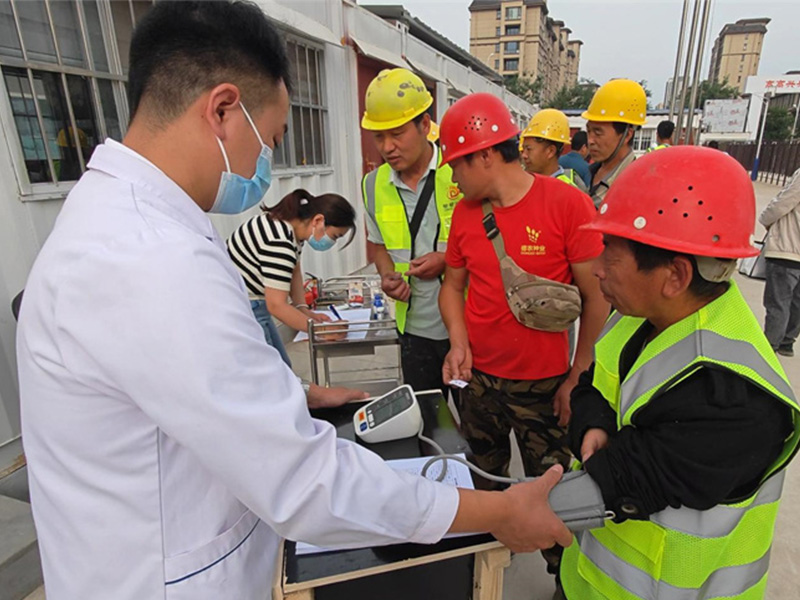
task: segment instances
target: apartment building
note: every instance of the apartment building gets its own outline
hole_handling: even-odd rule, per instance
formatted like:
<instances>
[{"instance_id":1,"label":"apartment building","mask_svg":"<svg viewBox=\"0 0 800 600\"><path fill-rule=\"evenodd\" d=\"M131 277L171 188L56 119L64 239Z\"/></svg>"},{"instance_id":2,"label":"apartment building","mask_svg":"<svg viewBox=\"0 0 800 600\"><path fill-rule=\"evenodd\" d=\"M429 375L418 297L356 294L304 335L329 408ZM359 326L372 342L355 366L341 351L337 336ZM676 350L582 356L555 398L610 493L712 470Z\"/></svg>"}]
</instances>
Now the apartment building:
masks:
<instances>
[{"instance_id":1,"label":"apartment building","mask_svg":"<svg viewBox=\"0 0 800 600\"><path fill-rule=\"evenodd\" d=\"M543 101L553 96L562 86L577 84L582 41L569 39L572 32L564 22L550 17L546 0L473 0L469 7L470 15L470 52L475 56L504 77L517 75L531 79L541 78L543 86L542 93Z\"/></svg>"},{"instance_id":2,"label":"apartment building","mask_svg":"<svg viewBox=\"0 0 800 600\"><path fill-rule=\"evenodd\" d=\"M754 76L758 74L758 70L764 37L767 31L766 25L772 20L768 18L739 19L733 24L726 24L713 44L709 74L709 79L718 82L722 82L727 78L730 85L737 87L740 92L744 91L748 76Z\"/></svg>"}]
</instances>

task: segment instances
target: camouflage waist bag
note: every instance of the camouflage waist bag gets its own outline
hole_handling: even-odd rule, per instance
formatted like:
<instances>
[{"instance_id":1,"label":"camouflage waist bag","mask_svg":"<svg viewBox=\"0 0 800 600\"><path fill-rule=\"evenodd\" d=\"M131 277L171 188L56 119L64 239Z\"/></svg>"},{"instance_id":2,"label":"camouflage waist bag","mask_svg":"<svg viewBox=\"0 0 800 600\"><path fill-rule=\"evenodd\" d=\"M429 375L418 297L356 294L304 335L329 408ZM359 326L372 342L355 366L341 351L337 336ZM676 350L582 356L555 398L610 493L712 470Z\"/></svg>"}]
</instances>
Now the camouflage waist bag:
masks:
<instances>
[{"instance_id":1,"label":"camouflage waist bag","mask_svg":"<svg viewBox=\"0 0 800 600\"><path fill-rule=\"evenodd\" d=\"M487 237L491 242L500 263L502 280L508 305L515 318L523 325L529 328L549 332L565 331L580 315L582 305L580 293L576 286L566 284L528 273L516 264L514 260L506 254L502 236L499 230L489 201L483 200L482 207L484 215L483 224Z\"/></svg>"}]
</instances>

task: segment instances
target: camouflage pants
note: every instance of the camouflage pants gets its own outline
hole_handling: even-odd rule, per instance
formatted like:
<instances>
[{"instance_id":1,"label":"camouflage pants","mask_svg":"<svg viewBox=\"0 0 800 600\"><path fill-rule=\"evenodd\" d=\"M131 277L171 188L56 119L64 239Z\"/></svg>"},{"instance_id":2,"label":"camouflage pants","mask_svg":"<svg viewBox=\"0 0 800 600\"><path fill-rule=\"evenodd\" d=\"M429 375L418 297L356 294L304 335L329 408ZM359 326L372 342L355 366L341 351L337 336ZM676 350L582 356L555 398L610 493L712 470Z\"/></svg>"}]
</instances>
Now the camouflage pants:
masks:
<instances>
[{"instance_id":1,"label":"camouflage pants","mask_svg":"<svg viewBox=\"0 0 800 600\"><path fill-rule=\"evenodd\" d=\"M518 443L526 476L539 476L554 464L562 464L566 470L571 458L568 447L566 430L559 426L553 410L553 397L566 375L537 380L513 380L496 377L473 369L473 376L468 386L462 390L457 402L462 434L468 442L473 454L473 462L485 471L498 475L507 476L511 453L509 434L513 430Z\"/></svg>"}]
</instances>

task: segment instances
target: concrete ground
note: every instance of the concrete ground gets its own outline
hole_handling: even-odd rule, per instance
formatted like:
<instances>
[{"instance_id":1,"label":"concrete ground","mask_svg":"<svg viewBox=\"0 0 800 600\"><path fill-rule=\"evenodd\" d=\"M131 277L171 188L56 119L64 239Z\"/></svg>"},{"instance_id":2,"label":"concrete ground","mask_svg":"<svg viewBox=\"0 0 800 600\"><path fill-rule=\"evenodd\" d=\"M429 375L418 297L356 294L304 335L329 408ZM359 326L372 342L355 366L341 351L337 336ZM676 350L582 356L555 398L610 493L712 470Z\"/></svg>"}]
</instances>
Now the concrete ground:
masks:
<instances>
[{"instance_id":1,"label":"concrete ground","mask_svg":"<svg viewBox=\"0 0 800 600\"><path fill-rule=\"evenodd\" d=\"M800 460L796 460L788 470L771 557L771 565L766 600L790 600L798 597L797 585L800 572L800 514L796 507L800 505ZM546 573L545 564L539 553L515 555L505 575L504 600L550 600L554 591L553 578ZM333 373L349 368L368 369L379 368L396 363L396 355L393 348L378 348L376 355L351 359L336 359L332 366ZM757 316L763 323L764 312L762 304L764 282L737 275L737 280L747 301ZM309 366L307 346L303 342L287 344L295 369L300 377L309 378ZM800 393L800 351L798 356L793 358L779 357L795 390ZM781 188L758 182L755 187L759 212ZM44 600L45 595L42 587L24 600ZM512 471L522 472L518 456L512 460ZM762 239L764 232L763 227L757 225L756 239Z\"/></svg>"}]
</instances>

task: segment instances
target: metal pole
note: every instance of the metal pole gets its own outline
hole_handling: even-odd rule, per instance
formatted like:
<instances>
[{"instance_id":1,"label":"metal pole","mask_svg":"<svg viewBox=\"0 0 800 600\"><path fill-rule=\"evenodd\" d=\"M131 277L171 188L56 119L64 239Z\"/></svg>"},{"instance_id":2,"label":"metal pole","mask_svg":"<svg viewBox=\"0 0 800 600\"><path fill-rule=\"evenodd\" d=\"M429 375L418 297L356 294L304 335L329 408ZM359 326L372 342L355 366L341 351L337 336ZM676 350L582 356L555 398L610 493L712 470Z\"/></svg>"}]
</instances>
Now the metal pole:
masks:
<instances>
[{"instance_id":1,"label":"metal pole","mask_svg":"<svg viewBox=\"0 0 800 600\"><path fill-rule=\"evenodd\" d=\"M708 28L710 11L712 0L704 0L703 7L702 22L701 20L697 53L695 59L694 73L690 101L688 120L686 132L686 143L689 144L697 141L692 139L691 132L693 132L694 124L695 105L697 101L697 96L699 91L701 63L703 58L705 42Z\"/></svg>"},{"instance_id":2,"label":"metal pole","mask_svg":"<svg viewBox=\"0 0 800 600\"><path fill-rule=\"evenodd\" d=\"M798 113L800 113L800 104L796 104L793 106L795 113L794 121L790 138L790 143L793 142L795 136L795 132L797 127L798 117Z\"/></svg>"},{"instance_id":3,"label":"metal pole","mask_svg":"<svg viewBox=\"0 0 800 600\"><path fill-rule=\"evenodd\" d=\"M701 4L699 0L695 0L691 27L690 29L689 40L683 73L683 80L681 88L680 102L678 106L676 126L678 143L682 136L682 130L684 118L684 112L692 57L694 53L694 46Z\"/></svg>"},{"instance_id":4,"label":"metal pole","mask_svg":"<svg viewBox=\"0 0 800 600\"><path fill-rule=\"evenodd\" d=\"M680 72L680 66L685 38L686 22L688 16L689 0L683 0L683 8L677 52L675 62L669 109L669 120L673 122L675 111L675 104L677 97L677 91Z\"/></svg>"},{"instance_id":5,"label":"metal pole","mask_svg":"<svg viewBox=\"0 0 800 600\"><path fill-rule=\"evenodd\" d=\"M760 158L761 147L770 100L771 96L771 92L767 91L765 94L765 100L763 108L763 112L761 122L761 127L758 138L756 149L756 153L751 174L751 181L757 181Z\"/></svg>"}]
</instances>

